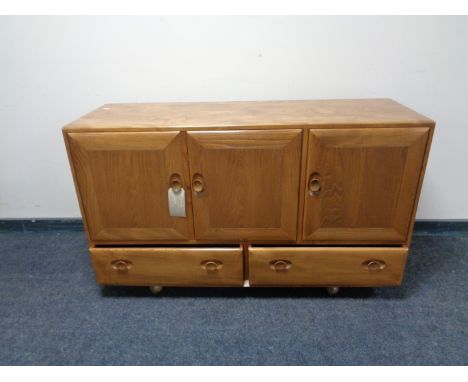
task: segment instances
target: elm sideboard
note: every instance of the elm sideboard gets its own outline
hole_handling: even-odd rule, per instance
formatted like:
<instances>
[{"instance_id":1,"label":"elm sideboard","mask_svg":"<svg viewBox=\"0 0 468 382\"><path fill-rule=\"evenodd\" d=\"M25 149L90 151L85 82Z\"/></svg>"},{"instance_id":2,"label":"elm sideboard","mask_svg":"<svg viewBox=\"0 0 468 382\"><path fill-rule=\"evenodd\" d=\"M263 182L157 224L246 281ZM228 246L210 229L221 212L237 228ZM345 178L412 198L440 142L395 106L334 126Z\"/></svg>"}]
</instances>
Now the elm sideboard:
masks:
<instances>
[{"instance_id":1,"label":"elm sideboard","mask_svg":"<svg viewBox=\"0 0 468 382\"><path fill-rule=\"evenodd\" d=\"M97 284L147 286L156 294L164 286L323 286L333 295L339 287L400 285L402 280L435 122L390 99L359 99L355 100L324 100L194 103L107 104L65 126L63 132L85 228Z\"/></svg>"}]
</instances>

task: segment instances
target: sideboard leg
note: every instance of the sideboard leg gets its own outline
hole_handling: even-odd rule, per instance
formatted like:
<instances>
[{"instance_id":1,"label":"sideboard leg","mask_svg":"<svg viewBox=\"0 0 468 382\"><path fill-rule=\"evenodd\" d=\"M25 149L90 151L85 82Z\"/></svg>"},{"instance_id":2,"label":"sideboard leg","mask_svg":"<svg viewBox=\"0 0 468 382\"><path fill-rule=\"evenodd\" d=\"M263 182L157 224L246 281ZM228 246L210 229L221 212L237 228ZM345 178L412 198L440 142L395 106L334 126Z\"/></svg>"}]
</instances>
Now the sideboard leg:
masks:
<instances>
[{"instance_id":1,"label":"sideboard leg","mask_svg":"<svg viewBox=\"0 0 468 382\"><path fill-rule=\"evenodd\" d=\"M327 290L328 294L331 295L335 295L339 293L340 288L335 286L333 287L328 287Z\"/></svg>"},{"instance_id":2,"label":"sideboard leg","mask_svg":"<svg viewBox=\"0 0 468 382\"><path fill-rule=\"evenodd\" d=\"M149 288L152 294L156 295L160 293L162 291L163 287L158 285L154 285L156 286L150 286Z\"/></svg>"}]
</instances>

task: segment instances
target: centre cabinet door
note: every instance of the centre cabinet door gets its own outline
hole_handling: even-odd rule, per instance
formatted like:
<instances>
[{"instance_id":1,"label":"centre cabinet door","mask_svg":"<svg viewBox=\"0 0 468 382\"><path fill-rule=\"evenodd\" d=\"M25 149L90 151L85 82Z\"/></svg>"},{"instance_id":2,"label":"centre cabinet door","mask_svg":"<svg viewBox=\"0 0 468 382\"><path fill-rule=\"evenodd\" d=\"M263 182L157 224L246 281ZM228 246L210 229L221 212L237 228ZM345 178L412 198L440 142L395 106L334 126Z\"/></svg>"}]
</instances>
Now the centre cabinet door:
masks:
<instances>
[{"instance_id":1,"label":"centre cabinet door","mask_svg":"<svg viewBox=\"0 0 468 382\"><path fill-rule=\"evenodd\" d=\"M357 244L367 243L378 244L403 244L406 240L415 204L422 171L429 128L423 127L404 128L313 129L309 133L309 139L305 203L303 230L303 241L332 244L340 243Z\"/></svg>"},{"instance_id":2,"label":"centre cabinet door","mask_svg":"<svg viewBox=\"0 0 468 382\"><path fill-rule=\"evenodd\" d=\"M203 131L187 132L190 168L192 180L192 199L194 214L195 238L203 240L296 240L301 145L302 141L302 131L295 129L285 130Z\"/></svg>"},{"instance_id":3,"label":"centre cabinet door","mask_svg":"<svg viewBox=\"0 0 468 382\"><path fill-rule=\"evenodd\" d=\"M91 239L97 243L116 242L150 242L163 240L174 241L185 241L193 238L193 225L191 213L190 192L187 188L189 173L185 133L176 132L142 132L68 133L68 139L71 158L83 209ZM171 216L169 208L169 188L176 190L181 197L185 194L186 216Z\"/></svg>"}]
</instances>

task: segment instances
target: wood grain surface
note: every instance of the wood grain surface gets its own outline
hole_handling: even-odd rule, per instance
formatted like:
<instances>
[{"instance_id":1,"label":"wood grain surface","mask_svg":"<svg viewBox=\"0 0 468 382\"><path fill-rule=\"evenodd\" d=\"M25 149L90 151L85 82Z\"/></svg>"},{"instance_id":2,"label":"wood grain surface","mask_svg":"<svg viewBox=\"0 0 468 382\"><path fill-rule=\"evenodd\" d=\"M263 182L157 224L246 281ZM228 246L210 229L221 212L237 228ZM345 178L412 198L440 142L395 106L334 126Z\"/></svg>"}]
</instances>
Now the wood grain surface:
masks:
<instances>
[{"instance_id":1,"label":"wood grain surface","mask_svg":"<svg viewBox=\"0 0 468 382\"><path fill-rule=\"evenodd\" d=\"M97 282L101 284L118 285L138 285L142 286L161 285L184 286L188 285L207 286L243 286L243 257L242 248L240 247L180 248L91 248L90 251Z\"/></svg>"},{"instance_id":2,"label":"wood grain surface","mask_svg":"<svg viewBox=\"0 0 468 382\"><path fill-rule=\"evenodd\" d=\"M249 247L249 279L251 285L306 286L370 286L399 285L402 280L408 250L404 247L384 248L354 247ZM381 266L373 270L373 264L380 262ZM274 264L278 264L277 270Z\"/></svg>"},{"instance_id":3,"label":"wood grain surface","mask_svg":"<svg viewBox=\"0 0 468 382\"><path fill-rule=\"evenodd\" d=\"M358 100L327 100L191 103L126 104L108 104L64 127L63 132L88 237L93 264L98 283L122 285L168 285L241 286L246 278L254 286L370 286L397 285L401 283L435 122L390 99L362 99ZM169 187L184 189L187 217L170 217L167 194Z\"/></svg>"},{"instance_id":4,"label":"wood grain surface","mask_svg":"<svg viewBox=\"0 0 468 382\"><path fill-rule=\"evenodd\" d=\"M115 133L68 133L71 157L91 239L96 242L131 240L188 240L193 238L193 228L190 190L186 186L190 184L185 133L173 132ZM185 191L187 218L169 216L168 191L172 174L179 174Z\"/></svg>"},{"instance_id":5,"label":"wood grain surface","mask_svg":"<svg viewBox=\"0 0 468 382\"><path fill-rule=\"evenodd\" d=\"M285 240L296 240L296 234L302 130L288 130L262 131L255 130L241 131L188 132L189 161L192 178L202 179L204 187L202 192L196 192L192 183L195 232L196 239L207 240L229 240L236 239L240 241L256 239Z\"/></svg>"},{"instance_id":6,"label":"wood grain surface","mask_svg":"<svg viewBox=\"0 0 468 382\"><path fill-rule=\"evenodd\" d=\"M429 127L414 128L351 129L329 130L311 129L309 137L309 149L307 165L307 177L316 179L321 189L317 194L306 188L303 231L303 240L320 243L362 243L401 244L405 243L409 229L429 132Z\"/></svg>"},{"instance_id":7,"label":"wood grain surface","mask_svg":"<svg viewBox=\"0 0 468 382\"><path fill-rule=\"evenodd\" d=\"M435 122L390 99L365 99L345 100L260 101L230 102L215 102L112 104L105 105L71 123L65 127L65 131L108 130L125 131L143 129L173 129L182 130L189 129L193 130L209 128L215 129L262 128L279 128L309 125L326 128L353 125L365 125L376 126L389 124L411 126L433 126Z\"/></svg>"}]
</instances>

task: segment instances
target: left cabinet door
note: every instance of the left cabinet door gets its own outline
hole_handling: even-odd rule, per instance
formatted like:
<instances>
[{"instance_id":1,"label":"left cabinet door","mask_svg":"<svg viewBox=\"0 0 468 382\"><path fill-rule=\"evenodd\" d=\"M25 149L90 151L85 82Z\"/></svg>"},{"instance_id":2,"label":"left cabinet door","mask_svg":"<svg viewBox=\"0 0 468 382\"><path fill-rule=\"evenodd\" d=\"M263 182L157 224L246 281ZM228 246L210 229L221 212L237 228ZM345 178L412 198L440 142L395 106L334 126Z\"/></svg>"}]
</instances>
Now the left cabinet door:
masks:
<instances>
[{"instance_id":1,"label":"left cabinet door","mask_svg":"<svg viewBox=\"0 0 468 382\"><path fill-rule=\"evenodd\" d=\"M141 132L129 133L125 132L93 133L68 133L69 150L77 185L91 240L100 243L128 242L183 241L193 239L193 228L190 193L186 186L189 179L188 163L185 133L177 132ZM168 192L171 185L184 194L186 217L172 217L169 211Z\"/></svg>"}]
</instances>

